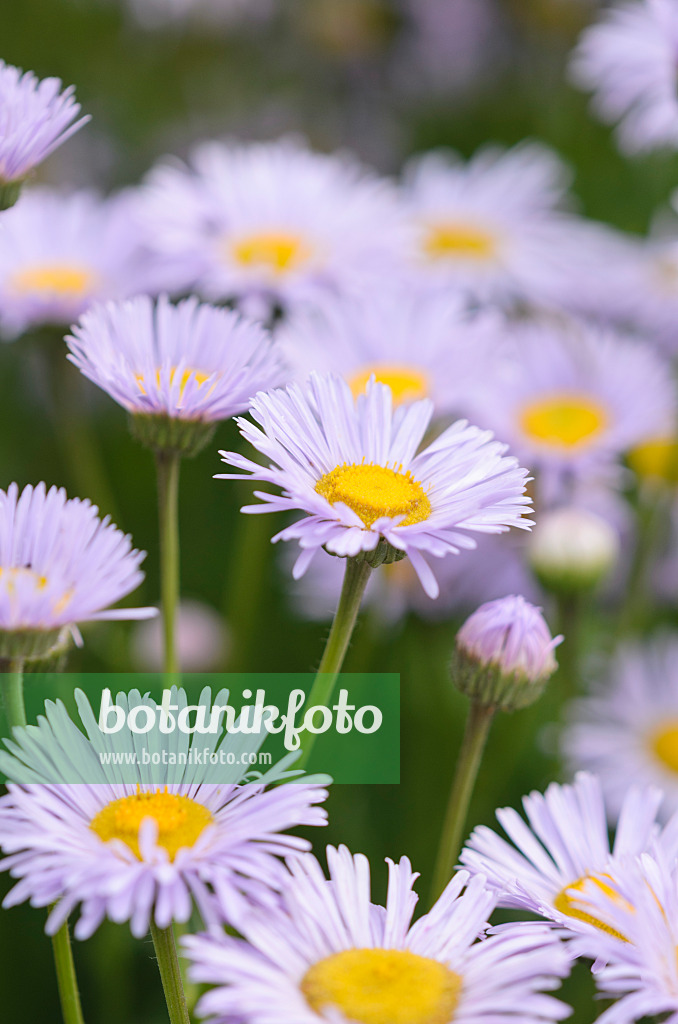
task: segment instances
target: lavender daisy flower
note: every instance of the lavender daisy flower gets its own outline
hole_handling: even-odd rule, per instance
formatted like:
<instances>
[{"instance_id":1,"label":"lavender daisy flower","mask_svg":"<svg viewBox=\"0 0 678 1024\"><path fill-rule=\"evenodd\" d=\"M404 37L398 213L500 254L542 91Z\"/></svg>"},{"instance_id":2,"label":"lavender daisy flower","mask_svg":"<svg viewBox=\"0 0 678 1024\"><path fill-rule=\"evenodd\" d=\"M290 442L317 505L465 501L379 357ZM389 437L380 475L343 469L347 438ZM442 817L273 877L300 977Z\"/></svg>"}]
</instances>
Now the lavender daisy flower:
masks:
<instances>
[{"instance_id":1,"label":"lavender daisy flower","mask_svg":"<svg viewBox=\"0 0 678 1024\"><path fill-rule=\"evenodd\" d=\"M574 703L569 724L562 737L562 746L570 766L597 772L611 819L618 814L628 788L635 783L660 787L664 792L663 818L678 810L678 640L666 634L643 646L637 645L623 647L614 659L607 678L592 696Z\"/></svg>"},{"instance_id":2,"label":"lavender daisy flower","mask_svg":"<svg viewBox=\"0 0 678 1024\"><path fill-rule=\"evenodd\" d=\"M77 623L103 619L138 619L155 616L156 608L113 609L109 607L135 589L144 578L139 566L146 554L132 548L131 540L106 519L100 520L97 515L98 509L87 500L67 499L65 491L41 483L36 487L28 486L20 493L17 484L11 484L7 492L0 491L0 657L42 656L53 646L62 627L73 629Z\"/></svg>"},{"instance_id":3,"label":"lavender daisy flower","mask_svg":"<svg viewBox=\"0 0 678 1024\"><path fill-rule=\"evenodd\" d=\"M496 816L512 843L506 841L486 826L476 827L461 855L461 863L473 873L481 873L499 896L499 905L527 910L546 918L568 933L576 933L606 926L593 913L582 910L576 899L589 881L604 889L606 876L613 858L639 854L648 849L658 834L656 815L663 794L654 787L632 788L627 792L619 814L614 845L610 846L606 811L600 782L595 776L582 772L577 775L572 785L551 784L543 795L535 791L522 799L528 823L512 808L497 809Z\"/></svg>"},{"instance_id":4,"label":"lavender daisy flower","mask_svg":"<svg viewBox=\"0 0 678 1024\"><path fill-rule=\"evenodd\" d=\"M146 186L147 205L146 216L149 243L159 258L184 262L185 283L210 299L260 299L264 312L277 302L286 308L320 292L358 288L382 278L383 270L395 268L395 252L402 229L402 217L393 187L367 172L349 156L313 153L296 140L284 139L277 142L251 145L208 143L195 149L190 167L166 163L152 171Z\"/></svg>"},{"instance_id":5,"label":"lavender daisy flower","mask_svg":"<svg viewBox=\"0 0 678 1024\"><path fill-rule=\"evenodd\" d=\"M198 1003L198 1012L217 1022L233 1019L251 1022L314 1024L328 1020L366 1024L451 1022L507 1024L518 1017L526 1024L560 1020L570 1009L544 992L555 988L568 971L567 955L546 929L511 926L490 938L477 942L495 902L481 878L469 879L467 872L458 872L430 912L411 924L417 898L412 888L417 877L406 857L396 864L390 861L388 895L385 908L370 903L370 864L363 855L352 856L345 847L327 850L330 878L327 882L319 863L310 855L293 863L280 907L265 915L254 913L238 924L245 941L226 936L189 936L183 946L192 963L191 978L216 986Z\"/></svg>"},{"instance_id":6,"label":"lavender daisy flower","mask_svg":"<svg viewBox=\"0 0 678 1024\"><path fill-rule=\"evenodd\" d=\"M24 194L15 207L3 217L0 235L0 328L8 339L42 323L68 326L96 301L119 298L151 289L154 282L154 267L141 257L141 235L134 225L135 197L125 192L105 200L86 190L66 194L47 188L35 188Z\"/></svg>"},{"instance_id":7,"label":"lavender daisy flower","mask_svg":"<svg viewBox=\"0 0 678 1024\"><path fill-rule=\"evenodd\" d=\"M17 197L19 184L26 175L89 120L88 116L75 120L81 107L74 99L74 88L70 87L61 92L62 82L57 78L38 79L32 72L24 72L0 60L0 193L0 206L12 205Z\"/></svg>"},{"instance_id":8,"label":"lavender daisy flower","mask_svg":"<svg viewBox=\"0 0 678 1024\"><path fill-rule=\"evenodd\" d=\"M665 147L678 148L678 68L676 62L678 43L678 8L673 0L625 0L604 11L597 23L585 30L573 55L571 69L573 80L582 88L594 91L594 109L605 122L619 123L618 138L621 149L630 154Z\"/></svg>"},{"instance_id":9,"label":"lavender daisy flower","mask_svg":"<svg viewBox=\"0 0 678 1024\"><path fill-rule=\"evenodd\" d=\"M141 704L156 712L157 703L137 691L117 696L116 706L126 715L122 729L111 735L103 733L83 692L75 691L78 708L87 736L71 721L61 701L48 703L38 725L14 730L14 741L5 741L10 753L0 753L0 767L11 781L8 794L0 799L0 845L6 855L0 866L19 881L3 901L7 907L29 900L33 906L52 907L46 930L53 935L77 906L82 909L74 934L83 940L92 934L106 916L117 923L129 921L134 936L144 937L151 923L164 930L174 921L187 922L194 902L208 925L240 916L251 900L275 903L274 891L284 882L284 868L278 857L310 849L308 841L281 833L298 825L325 825L326 813L317 806L328 793L313 781L265 788L301 773L288 768L297 755L288 755L253 782L249 756L258 750L267 734L203 733L195 738L181 731L163 732L158 724L142 736L130 730L126 716ZM180 713L188 704L185 692L172 687L170 702ZM198 700L209 718L211 694L207 687ZM157 754L157 764L144 765L141 749ZM221 690L214 703L227 704L229 692ZM192 743L199 744L200 761L192 755Z\"/></svg>"},{"instance_id":10,"label":"lavender daisy flower","mask_svg":"<svg viewBox=\"0 0 678 1024\"><path fill-rule=\"evenodd\" d=\"M459 420L417 455L432 415L432 402L424 400L392 410L391 389L373 380L355 401L348 384L337 377L313 374L305 390L294 383L286 389L256 395L250 411L259 427L244 419L238 420L242 435L271 463L264 467L234 452L221 452L224 462L282 489L282 495L254 492L264 504L244 507L244 512L303 511L307 517L281 531L273 540L297 540L301 549L293 574L300 578L320 547L344 558L374 553L382 540L400 555L408 555L427 595L437 597L439 587L424 555L439 558L476 544L464 531L500 533L512 526L527 529L532 523L522 517L530 500L523 494L527 474L513 458L504 457L505 447L492 441L492 435ZM241 474L222 474L219 479L238 479Z\"/></svg>"},{"instance_id":11,"label":"lavender daisy flower","mask_svg":"<svg viewBox=\"0 0 678 1024\"><path fill-rule=\"evenodd\" d=\"M282 365L267 333L257 324L247 321L234 312L199 303L194 297L173 305L163 296L156 302L144 295L122 302L99 305L86 313L67 339L71 361L90 379L132 414L134 424L145 429L153 444L162 447L163 436L167 435L169 447L196 433L203 445L217 422L245 410L255 391L276 385L283 377Z\"/></svg>"}]
</instances>

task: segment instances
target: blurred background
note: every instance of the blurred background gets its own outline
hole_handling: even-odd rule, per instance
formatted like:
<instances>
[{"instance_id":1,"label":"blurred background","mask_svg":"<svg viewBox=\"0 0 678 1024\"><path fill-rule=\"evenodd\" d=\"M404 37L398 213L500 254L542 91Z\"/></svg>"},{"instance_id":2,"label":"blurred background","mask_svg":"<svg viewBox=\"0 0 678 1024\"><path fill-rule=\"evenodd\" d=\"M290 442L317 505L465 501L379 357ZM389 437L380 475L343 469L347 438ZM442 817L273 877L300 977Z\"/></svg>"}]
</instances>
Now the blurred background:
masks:
<instances>
[{"instance_id":1,"label":"blurred background","mask_svg":"<svg viewBox=\"0 0 678 1024\"><path fill-rule=\"evenodd\" d=\"M578 34L600 6L592 0L24 0L3 5L1 56L6 62L72 83L91 122L39 170L40 182L108 191L137 183L155 161L169 153L184 158L194 143L207 138L272 139L299 132L318 150L349 149L385 175L396 174L410 154L448 145L466 155L487 141L511 145L529 137L550 144L572 168L579 212L632 232L643 233L678 181L678 156L655 155L633 162L619 156L609 131L588 116L588 98L567 84L566 59ZM240 445L234 423L225 423L205 452L182 466L182 594L191 602L185 610L184 665L195 670L312 671L320 657L329 622L305 620L290 587L289 566L266 541L277 526L266 517L242 517L237 508L250 497L251 485L211 480L222 468L216 450ZM93 500L147 552L145 585L130 599L134 604L155 603L159 595L154 471L151 455L131 440L122 410L65 364L62 331L44 327L0 347L0 486L46 481ZM329 801L330 825L314 842L320 855L325 842L344 842L373 858L376 895L385 893L384 857L408 855L425 880L430 872L465 713L465 701L451 687L446 665L459 619L449 614L434 622L414 614L386 623L367 609L358 628L345 670L396 671L402 678L402 784L389 787L335 787ZM154 1024L165 1016L150 942L134 942L127 929L108 925L75 950L86 1017L91 1024ZM557 676L544 700L530 710L496 721L469 823L492 822L494 807L518 803L522 794L560 777L551 722L561 697ZM0 985L3 1020L56 1022L58 1011L49 943L42 934L44 914L24 906L0 914ZM84 647L70 657L69 667L80 672L157 666L157 641L124 623L86 628ZM578 970L563 993L575 1006L575 1022L593 1019L589 972ZM80 429L53 426L59 407L87 423L85 443Z\"/></svg>"}]
</instances>

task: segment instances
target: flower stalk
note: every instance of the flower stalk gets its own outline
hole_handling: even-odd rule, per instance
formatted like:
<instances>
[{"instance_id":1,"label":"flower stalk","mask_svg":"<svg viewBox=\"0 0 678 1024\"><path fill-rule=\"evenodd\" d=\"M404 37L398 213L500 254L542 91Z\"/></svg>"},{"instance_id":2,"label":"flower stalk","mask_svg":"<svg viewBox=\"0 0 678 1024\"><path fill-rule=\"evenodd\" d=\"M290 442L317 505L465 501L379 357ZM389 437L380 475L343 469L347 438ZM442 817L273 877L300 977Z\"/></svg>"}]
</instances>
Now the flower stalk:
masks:
<instances>
[{"instance_id":1,"label":"flower stalk","mask_svg":"<svg viewBox=\"0 0 678 1024\"><path fill-rule=\"evenodd\" d=\"M52 945L57 977L58 989L64 1024L85 1024L82 1011L70 939L68 924L66 921L52 937Z\"/></svg>"},{"instance_id":2,"label":"flower stalk","mask_svg":"<svg viewBox=\"0 0 678 1024\"><path fill-rule=\"evenodd\" d=\"M175 451L165 451L159 450L155 452L158 487L160 546L161 599L164 640L164 669L167 674L175 674L179 672L179 665L176 647L176 615L179 598L180 578L180 560L178 506L180 464L181 456Z\"/></svg>"},{"instance_id":3,"label":"flower stalk","mask_svg":"<svg viewBox=\"0 0 678 1024\"><path fill-rule=\"evenodd\" d=\"M172 925L161 930L151 917L151 932L158 963L169 1016L170 1024L190 1024L190 1018L184 993L181 974Z\"/></svg>"}]
</instances>

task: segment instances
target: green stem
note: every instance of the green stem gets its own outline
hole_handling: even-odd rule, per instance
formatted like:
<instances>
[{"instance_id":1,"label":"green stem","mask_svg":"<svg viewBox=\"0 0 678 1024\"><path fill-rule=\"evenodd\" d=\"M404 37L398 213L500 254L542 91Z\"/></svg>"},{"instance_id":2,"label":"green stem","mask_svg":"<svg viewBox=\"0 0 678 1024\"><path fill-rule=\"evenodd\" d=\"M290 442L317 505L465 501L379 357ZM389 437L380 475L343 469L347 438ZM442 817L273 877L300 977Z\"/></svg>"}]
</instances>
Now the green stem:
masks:
<instances>
[{"instance_id":1,"label":"green stem","mask_svg":"<svg viewBox=\"0 0 678 1024\"><path fill-rule=\"evenodd\" d=\"M64 1024L83 1024L83 1018L67 922L65 922L52 938L52 945L57 977L60 1002Z\"/></svg>"},{"instance_id":2,"label":"green stem","mask_svg":"<svg viewBox=\"0 0 678 1024\"><path fill-rule=\"evenodd\" d=\"M470 803L495 709L492 705L486 705L473 701L470 706L449 798L433 880L433 895L435 899L441 894L451 877L461 849L464 828Z\"/></svg>"},{"instance_id":3,"label":"green stem","mask_svg":"<svg viewBox=\"0 0 678 1024\"><path fill-rule=\"evenodd\" d=\"M352 557L347 559L345 574L339 602L320 664L305 707L328 706L349 645L371 569L367 562ZM309 734L304 746L303 754L295 767L306 767L315 741L315 734Z\"/></svg>"},{"instance_id":4,"label":"green stem","mask_svg":"<svg viewBox=\"0 0 678 1024\"><path fill-rule=\"evenodd\" d=\"M181 975L172 926L160 930L152 918L151 923L151 933L155 949L168 1011L169 1019L172 1024L190 1024L190 1019L183 988Z\"/></svg>"},{"instance_id":5,"label":"green stem","mask_svg":"<svg viewBox=\"0 0 678 1024\"><path fill-rule=\"evenodd\" d=\"M10 731L16 726L25 726L27 722L24 699L23 684L23 663L21 659L9 659L1 661L0 668L2 672L1 679L2 695L5 712Z\"/></svg>"},{"instance_id":6,"label":"green stem","mask_svg":"<svg viewBox=\"0 0 678 1024\"><path fill-rule=\"evenodd\" d=\"M557 678L561 686L562 699L570 700L575 697L581 687L581 663L582 647L581 638L584 603L583 595L575 593L561 596L557 598L559 631L564 635L564 640L557 650L558 666Z\"/></svg>"},{"instance_id":7,"label":"green stem","mask_svg":"<svg viewBox=\"0 0 678 1024\"><path fill-rule=\"evenodd\" d=\"M176 649L176 615L179 597L180 564L179 541L178 508L180 457L176 452L157 451L156 456L156 463L158 486L160 545L161 600L164 635L164 671L169 674L179 673L179 664Z\"/></svg>"}]
</instances>

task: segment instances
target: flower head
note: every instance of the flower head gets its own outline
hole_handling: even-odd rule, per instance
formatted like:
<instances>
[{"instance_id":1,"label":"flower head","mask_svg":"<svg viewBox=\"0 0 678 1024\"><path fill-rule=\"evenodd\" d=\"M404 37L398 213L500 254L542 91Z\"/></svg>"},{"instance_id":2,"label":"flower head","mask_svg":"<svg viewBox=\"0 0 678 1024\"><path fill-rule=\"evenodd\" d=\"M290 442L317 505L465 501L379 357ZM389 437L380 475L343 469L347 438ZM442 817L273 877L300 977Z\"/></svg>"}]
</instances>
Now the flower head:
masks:
<instances>
[{"instance_id":1,"label":"flower head","mask_svg":"<svg viewBox=\"0 0 678 1024\"><path fill-rule=\"evenodd\" d=\"M582 771L571 785L551 784L544 794L534 792L523 798L527 824L513 808L497 809L497 818L511 841L506 841L486 826L479 826L473 832L459 859L472 873L480 872L499 895L499 905L529 910L557 924L561 929L576 933L602 927L601 921L578 906L577 897L588 881L603 888L612 859L640 853L649 848L658 832L656 813L663 794L653 787L628 789L619 815L614 846L610 846L606 811L600 783L596 777Z\"/></svg>"},{"instance_id":2,"label":"flower head","mask_svg":"<svg viewBox=\"0 0 678 1024\"><path fill-rule=\"evenodd\" d=\"M96 509L88 500L68 499L64 490L53 487L48 490L42 482L36 487L28 486L20 493L17 484L11 484L7 492L0 491L0 644L14 646L21 641L42 647L54 631L86 621L100 619L146 618L157 614L154 608L111 610L110 606L135 589L144 578L139 566L146 554L132 548L131 540L106 519L99 520Z\"/></svg>"},{"instance_id":3,"label":"flower head","mask_svg":"<svg viewBox=\"0 0 678 1024\"><path fill-rule=\"evenodd\" d=\"M392 268L401 215L391 186L371 175L345 154L330 155L314 153L295 140L285 139L273 143L241 144L206 143L194 150L191 167L167 163L152 171L146 186L147 206L146 214L149 242L158 254L184 263L186 283L212 299L259 296L286 307L315 292L365 286L385 266Z\"/></svg>"},{"instance_id":4,"label":"flower head","mask_svg":"<svg viewBox=\"0 0 678 1024\"><path fill-rule=\"evenodd\" d=\"M81 106L75 101L73 86L60 92L62 84L58 78L39 79L31 72L24 72L0 60L0 186L18 182L89 120L88 115L75 121Z\"/></svg>"},{"instance_id":5,"label":"flower head","mask_svg":"<svg viewBox=\"0 0 678 1024\"><path fill-rule=\"evenodd\" d=\"M117 922L129 921L134 936L146 935L151 917L160 928L188 920L194 900L208 925L242 912L244 897L270 903L285 876L278 856L308 850L308 841L279 833L298 825L324 825L327 816L317 805L328 793L314 782L265 787L300 773L288 771L289 755L253 782L246 777L249 755L260 747L266 734L200 733L200 760L190 760L192 736L179 730L163 734L158 725L140 737L127 725L129 713L142 705L156 711L155 701L134 691L118 695L116 705L125 714L125 725L111 736L102 732L83 692L75 691L79 712L87 736L71 721L61 701L49 702L37 726L14 730L14 741L5 741L11 754L0 754L0 766L11 782L6 796L0 798L0 845L6 855L0 866L19 881L4 900L7 907L29 899L34 906L54 906L46 928L53 934L78 904L82 908L75 935L87 939L106 916ZM184 690L172 689L170 704L181 712L188 704ZM139 740L160 761L145 768L139 755ZM211 710L211 694L208 688L201 693L199 704ZM113 752L124 755L122 766L99 755ZM229 692L221 690L214 703L227 704Z\"/></svg>"},{"instance_id":6,"label":"flower head","mask_svg":"<svg viewBox=\"0 0 678 1024\"><path fill-rule=\"evenodd\" d=\"M572 60L571 70L575 82L583 88L594 91L594 108L601 118L608 122L619 122L618 137L621 148L630 153L666 146L678 148L678 68L676 62L678 43L678 8L673 0L621 0L602 13L598 22L584 31Z\"/></svg>"},{"instance_id":7,"label":"flower head","mask_svg":"<svg viewBox=\"0 0 678 1024\"><path fill-rule=\"evenodd\" d=\"M320 547L344 558L374 552L381 540L409 557L428 596L437 596L438 586L423 554L439 558L475 543L464 531L499 533L513 526L528 528L529 522L522 517L529 499L524 495L526 472L504 454L505 447L492 442L491 435L459 420L417 455L432 414L432 402L425 400L392 409L391 388L372 380L356 401L344 379L313 374L305 390L297 385L256 396L250 409L257 426L244 419L238 421L244 437L271 463L264 467L234 452L221 452L224 461L282 489L282 495L254 492L266 504L245 507L244 511L304 511L307 517L280 532L273 540L297 539L302 550L293 572L300 577ZM223 479L239 478L240 474L222 474Z\"/></svg>"},{"instance_id":8,"label":"flower head","mask_svg":"<svg viewBox=\"0 0 678 1024\"><path fill-rule=\"evenodd\" d=\"M540 695L545 684L558 666L552 651L563 640L562 636L552 638L548 627L539 609L520 596L508 596L484 604L469 617L458 632L452 666L453 682L464 692L488 704L515 708L530 703Z\"/></svg>"},{"instance_id":9,"label":"flower head","mask_svg":"<svg viewBox=\"0 0 678 1024\"><path fill-rule=\"evenodd\" d=\"M529 563L544 586L557 592L576 592L594 587L609 573L618 560L621 547L619 533L608 520L586 509L575 506L565 506L547 512L542 515L531 534L527 550L527 556Z\"/></svg>"},{"instance_id":10,"label":"flower head","mask_svg":"<svg viewBox=\"0 0 678 1024\"><path fill-rule=\"evenodd\" d=\"M91 192L83 190L67 194L42 186L24 193L14 208L3 215L0 237L0 326L5 336L12 337L44 322L66 328L96 301L123 297L152 287L147 262L140 259L140 233L135 230L132 212L134 198L125 193L103 200Z\"/></svg>"},{"instance_id":11,"label":"flower head","mask_svg":"<svg viewBox=\"0 0 678 1024\"><path fill-rule=\"evenodd\" d=\"M292 863L280 906L265 915L254 913L238 925L246 941L225 936L190 936L183 943L192 965L191 978L216 986L199 1003L199 1013L216 1020L237 1018L247 1023L265 1019L272 1024L317 1024L328 1019L359 1024L446 1024L456 1020L479 1024L485 1020L507 1024L519 1014L526 1023L560 1020L570 1009L542 992L555 987L567 971L566 956L545 930L514 927L476 943L495 902L479 877L469 880L466 872L457 873L431 911L412 924L417 897L412 888L416 878L406 857L397 864L389 861L389 885L386 907L371 904L369 862L363 855L352 856L345 847L327 850L330 877L328 883L317 861L309 855Z\"/></svg>"},{"instance_id":12,"label":"flower head","mask_svg":"<svg viewBox=\"0 0 678 1024\"><path fill-rule=\"evenodd\" d=\"M155 437L158 423L170 434L172 421L205 427L244 411L255 391L277 384L283 375L281 363L269 337L261 327L228 310L215 308L190 297L174 306L163 296L155 303L147 296L139 296L128 301L97 306L86 313L67 339L71 360L84 374L130 412L135 420L147 424Z\"/></svg>"},{"instance_id":13,"label":"flower head","mask_svg":"<svg viewBox=\"0 0 678 1024\"><path fill-rule=\"evenodd\" d=\"M611 818L618 813L628 787L636 783L660 787L665 793L664 816L678 809L678 640L666 634L645 645L625 645L615 656L607 676L590 697L577 701L573 707L569 725L563 735L562 747L572 767L595 771L599 777Z\"/></svg>"}]
</instances>

